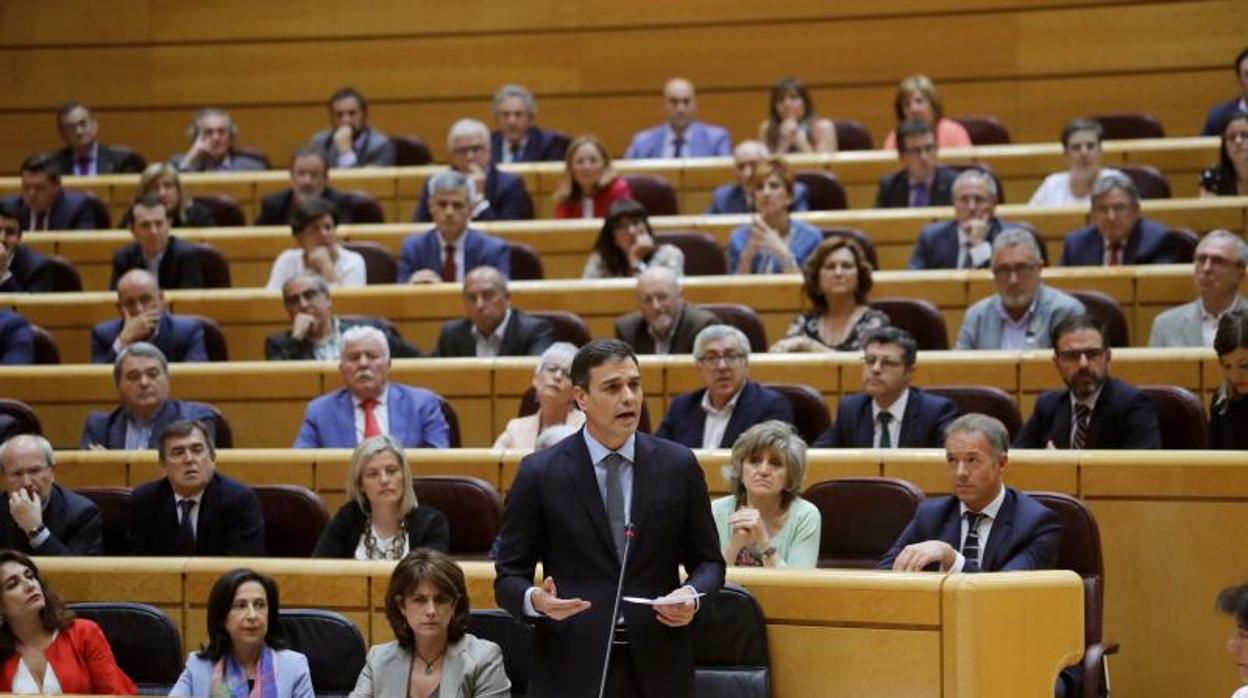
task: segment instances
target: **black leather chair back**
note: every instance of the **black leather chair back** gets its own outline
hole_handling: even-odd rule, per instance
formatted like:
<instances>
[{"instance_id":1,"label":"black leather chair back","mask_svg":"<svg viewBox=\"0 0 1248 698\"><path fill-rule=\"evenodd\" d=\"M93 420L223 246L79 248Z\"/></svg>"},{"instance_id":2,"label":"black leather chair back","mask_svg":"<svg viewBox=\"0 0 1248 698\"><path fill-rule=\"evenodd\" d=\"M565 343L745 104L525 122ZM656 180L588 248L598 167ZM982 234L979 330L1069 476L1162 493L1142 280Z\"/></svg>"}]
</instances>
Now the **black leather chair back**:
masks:
<instances>
[{"instance_id":1,"label":"black leather chair back","mask_svg":"<svg viewBox=\"0 0 1248 698\"><path fill-rule=\"evenodd\" d=\"M1204 449L1208 447L1208 421L1203 403L1196 395L1183 387L1164 385L1145 385L1139 387L1152 401L1158 412L1162 449Z\"/></svg>"},{"instance_id":2,"label":"black leather chair back","mask_svg":"<svg viewBox=\"0 0 1248 698\"><path fill-rule=\"evenodd\" d=\"M343 244L344 247L362 255L365 261L366 275L366 283L370 285L379 284L392 284L397 282L398 266L396 259L386 248L379 244L371 241L354 240Z\"/></svg>"},{"instance_id":3,"label":"black leather chair back","mask_svg":"<svg viewBox=\"0 0 1248 698\"><path fill-rule=\"evenodd\" d=\"M204 288L232 288L232 281L229 263L221 252L212 245L195 243L194 246L197 250L202 270Z\"/></svg>"},{"instance_id":4,"label":"black leather chair back","mask_svg":"<svg viewBox=\"0 0 1248 698\"><path fill-rule=\"evenodd\" d=\"M750 351L756 353L766 353L769 346L767 339L765 327L753 309L746 305L734 303L712 303L710 304L697 304L697 308L714 313L721 323L732 326L742 331L748 339Z\"/></svg>"},{"instance_id":5,"label":"black leather chair back","mask_svg":"<svg viewBox=\"0 0 1248 698\"><path fill-rule=\"evenodd\" d=\"M417 136L402 134L392 134L390 137L395 147L396 158L395 162L396 166L416 166L432 164L433 160L431 152L425 141Z\"/></svg>"},{"instance_id":6,"label":"black leather chair back","mask_svg":"<svg viewBox=\"0 0 1248 698\"><path fill-rule=\"evenodd\" d=\"M61 363L59 348L50 332L40 326L31 324L33 355L32 365L55 365Z\"/></svg>"},{"instance_id":7,"label":"black leather chair back","mask_svg":"<svg viewBox=\"0 0 1248 698\"><path fill-rule=\"evenodd\" d=\"M664 177L656 175L629 174L622 176L629 185L633 198L644 206L648 215L653 216L662 216L679 215L678 202L675 190L672 186Z\"/></svg>"},{"instance_id":8,"label":"black leather chair back","mask_svg":"<svg viewBox=\"0 0 1248 698\"><path fill-rule=\"evenodd\" d=\"M793 425L799 435L808 444L814 443L818 436L828 429L831 423L830 413L822 396L819 392L807 385L791 383L764 383L762 385L783 395L790 403L795 417Z\"/></svg>"},{"instance_id":9,"label":"black leather chair back","mask_svg":"<svg viewBox=\"0 0 1248 698\"><path fill-rule=\"evenodd\" d=\"M807 170L795 172L795 181L804 184L807 190L807 199L809 210L815 211L828 210L844 210L848 208L845 190L834 174L820 170Z\"/></svg>"},{"instance_id":10,"label":"black leather chair back","mask_svg":"<svg viewBox=\"0 0 1248 698\"><path fill-rule=\"evenodd\" d=\"M209 361L218 362L224 362L229 360L228 343L224 333L214 320L206 316L196 315L184 315L188 317L199 321L203 329L205 346Z\"/></svg>"},{"instance_id":11,"label":"black leather chair back","mask_svg":"<svg viewBox=\"0 0 1248 698\"><path fill-rule=\"evenodd\" d=\"M467 630L475 636L498 644L502 651L505 671L511 683L511 696L518 697L526 695L529 668L532 656L533 630L527 625L518 621L506 611L499 609L475 609L470 612Z\"/></svg>"},{"instance_id":12,"label":"black leather chair back","mask_svg":"<svg viewBox=\"0 0 1248 698\"><path fill-rule=\"evenodd\" d=\"M385 222L384 213L381 207L373 196L367 192L360 190L353 190L343 193L343 210L339 212L341 220L355 224L379 224Z\"/></svg>"},{"instance_id":13,"label":"black leather chair back","mask_svg":"<svg viewBox=\"0 0 1248 698\"><path fill-rule=\"evenodd\" d=\"M1171 187L1167 177L1158 168L1145 164L1136 165L1121 165L1117 168L1131 179L1135 185L1142 199L1167 199L1172 197Z\"/></svg>"},{"instance_id":14,"label":"black leather chair back","mask_svg":"<svg viewBox=\"0 0 1248 698\"><path fill-rule=\"evenodd\" d=\"M1166 236L1163 242L1163 248L1173 258L1175 263L1191 263L1194 259L1195 250L1200 240L1199 236L1192 230L1185 228L1171 228L1166 231Z\"/></svg>"},{"instance_id":15,"label":"black leather chair back","mask_svg":"<svg viewBox=\"0 0 1248 698\"><path fill-rule=\"evenodd\" d=\"M0 398L0 415L8 417L11 422L4 433L0 433L0 437L5 438L21 434L31 434L42 435L42 429L40 421L32 408L25 403L14 399Z\"/></svg>"},{"instance_id":16,"label":"black leather chair back","mask_svg":"<svg viewBox=\"0 0 1248 698\"><path fill-rule=\"evenodd\" d=\"M973 145L984 145L1007 144L1012 143L1009 132L996 116L990 115L959 117L953 120L962 125L967 131Z\"/></svg>"},{"instance_id":17,"label":"black leather chair back","mask_svg":"<svg viewBox=\"0 0 1248 698\"><path fill-rule=\"evenodd\" d=\"M1022 423L1021 416L1014 396L999 388L992 386L970 385L926 386L922 389L931 394L951 399L956 405L960 414L977 413L985 414L998 419L1005 425L1012 440L1021 429Z\"/></svg>"},{"instance_id":18,"label":"black leather chair back","mask_svg":"<svg viewBox=\"0 0 1248 698\"><path fill-rule=\"evenodd\" d=\"M78 292L83 290L82 280L78 272L71 262L58 255L48 255L48 267L50 272L52 292Z\"/></svg>"},{"instance_id":19,"label":"black leather chair back","mask_svg":"<svg viewBox=\"0 0 1248 698\"><path fill-rule=\"evenodd\" d=\"M500 494L493 486L483 480L471 477L431 475L413 477L413 486L419 503L435 508L447 517L450 531L450 554L455 555L486 556L501 528L503 512L503 502Z\"/></svg>"},{"instance_id":20,"label":"black leather chair back","mask_svg":"<svg viewBox=\"0 0 1248 698\"><path fill-rule=\"evenodd\" d=\"M700 698L718 698L725 696L748 698L768 698L770 694L770 667L765 620L761 608L745 588L728 581L721 590L703 604L692 625L695 666L695 697Z\"/></svg>"},{"instance_id":21,"label":"black leather chair back","mask_svg":"<svg viewBox=\"0 0 1248 698\"><path fill-rule=\"evenodd\" d=\"M725 252L719 245L713 236L706 232L690 231L688 232L664 232L655 234L655 245L670 244L680 249L684 255L685 261L684 276L719 275L727 274Z\"/></svg>"},{"instance_id":22,"label":"black leather chair back","mask_svg":"<svg viewBox=\"0 0 1248 698\"><path fill-rule=\"evenodd\" d=\"M347 696L354 687L359 674L365 665L366 649L364 638L359 629L346 617L331 610L301 609L281 609L280 614L281 628L291 648L307 656L314 691L317 696Z\"/></svg>"},{"instance_id":23,"label":"black leather chair back","mask_svg":"<svg viewBox=\"0 0 1248 698\"><path fill-rule=\"evenodd\" d=\"M128 539L128 532L131 498L131 488L118 486L74 487L74 491L92 501L100 511L102 523L102 553L107 556L125 556L129 554Z\"/></svg>"},{"instance_id":24,"label":"black leather chair back","mask_svg":"<svg viewBox=\"0 0 1248 698\"><path fill-rule=\"evenodd\" d=\"M1121 307L1115 299L1107 294L1094 290L1072 290L1067 292L1080 301L1084 306L1088 314L1103 323L1106 329L1106 341L1110 347L1127 347L1131 344L1126 317Z\"/></svg>"},{"instance_id":25,"label":"black leather chair back","mask_svg":"<svg viewBox=\"0 0 1248 698\"><path fill-rule=\"evenodd\" d=\"M1120 139L1165 138L1165 132L1163 126L1153 115L1140 112L1116 112L1092 116L1091 119L1100 123L1103 129L1103 138L1107 140Z\"/></svg>"},{"instance_id":26,"label":"black leather chair back","mask_svg":"<svg viewBox=\"0 0 1248 698\"><path fill-rule=\"evenodd\" d=\"M320 497L307 488L296 485L255 485L251 487L258 498L265 525L265 550L268 557L301 558L310 557L321 534L328 522L328 514Z\"/></svg>"},{"instance_id":27,"label":"black leather chair back","mask_svg":"<svg viewBox=\"0 0 1248 698\"><path fill-rule=\"evenodd\" d=\"M86 196L85 205L88 210L93 221L93 227L97 230L108 230L111 226L111 220L107 204L99 200L93 192L88 191L80 192Z\"/></svg>"},{"instance_id":28,"label":"black leather chair back","mask_svg":"<svg viewBox=\"0 0 1248 698\"><path fill-rule=\"evenodd\" d=\"M530 316L545 320L551 325L554 337L556 341L570 342L579 348L588 343L591 339L590 331L579 315L568 311L542 310L527 311Z\"/></svg>"},{"instance_id":29,"label":"black leather chair back","mask_svg":"<svg viewBox=\"0 0 1248 698\"><path fill-rule=\"evenodd\" d=\"M544 280L544 269L539 253L530 245L514 241L508 241L509 250L510 280Z\"/></svg>"},{"instance_id":30,"label":"black leather chair back","mask_svg":"<svg viewBox=\"0 0 1248 698\"><path fill-rule=\"evenodd\" d=\"M142 603L113 602L97 603L72 603L68 606L77 616L97 623L105 635L117 664L136 685L142 694L155 695L167 695L176 682L183 668L185 659L177 626L158 608Z\"/></svg>"},{"instance_id":31,"label":"black leather chair back","mask_svg":"<svg viewBox=\"0 0 1248 698\"><path fill-rule=\"evenodd\" d=\"M438 394L439 406L448 425L449 437L449 444L450 448L460 448L462 444L458 417L451 403L445 398Z\"/></svg>"},{"instance_id":32,"label":"black leather chair back","mask_svg":"<svg viewBox=\"0 0 1248 698\"><path fill-rule=\"evenodd\" d=\"M862 477L831 480L812 484L802 496L820 509L822 520L819 566L835 568L874 568L913 517L918 506L924 499L924 493L910 482L896 478L876 477Z\"/></svg>"},{"instance_id":33,"label":"black leather chair back","mask_svg":"<svg viewBox=\"0 0 1248 698\"><path fill-rule=\"evenodd\" d=\"M240 227L246 225L244 214L236 199L228 194L198 194L192 197L192 202L210 211L217 227Z\"/></svg>"},{"instance_id":34,"label":"black leather chair back","mask_svg":"<svg viewBox=\"0 0 1248 698\"><path fill-rule=\"evenodd\" d=\"M884 313L890 318L892 325L905 330L913 336L920 350L949 350L948 334L944 319L939 310L930 302L924 299L908 298L880 298L868 302L871 307Z\"/></svg>"},{"instance_id":35,"label":"black leather chair back","mask_svg":"<svg viewBox=\"0 0 1248 698\"><path fill-rule=\"evenodd\" d=\"M874 146L871 134L862 122L851 119L833 119L837 137L838 151L865 150L873 150Z\"/></svg>"}]
</instances>

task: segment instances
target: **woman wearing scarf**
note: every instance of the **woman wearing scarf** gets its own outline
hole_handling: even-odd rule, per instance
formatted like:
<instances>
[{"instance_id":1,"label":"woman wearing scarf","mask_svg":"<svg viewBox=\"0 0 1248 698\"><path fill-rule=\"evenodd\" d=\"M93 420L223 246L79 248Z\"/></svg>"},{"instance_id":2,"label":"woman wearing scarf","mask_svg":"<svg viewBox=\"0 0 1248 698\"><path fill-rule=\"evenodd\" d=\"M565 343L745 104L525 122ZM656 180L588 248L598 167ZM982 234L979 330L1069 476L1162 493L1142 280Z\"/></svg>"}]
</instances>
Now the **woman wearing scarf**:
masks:
<instances>
[{"instance_id":1,"label":"woman wearing scarf","mask_svg":"<svg viewBox=\"0 0 1248 698\"><path fill-rule=\"evenodd\" d=\"M314 693L307 660L303 654L286 649L279 621L279 595L275 580L249 569L235 569L221 576L211 589L207 609L207 625L209 636L207 647L188 656L187 665L170 695L177 696L203 696L243 698L313 698Z\"/></svg>"}]
</instances>

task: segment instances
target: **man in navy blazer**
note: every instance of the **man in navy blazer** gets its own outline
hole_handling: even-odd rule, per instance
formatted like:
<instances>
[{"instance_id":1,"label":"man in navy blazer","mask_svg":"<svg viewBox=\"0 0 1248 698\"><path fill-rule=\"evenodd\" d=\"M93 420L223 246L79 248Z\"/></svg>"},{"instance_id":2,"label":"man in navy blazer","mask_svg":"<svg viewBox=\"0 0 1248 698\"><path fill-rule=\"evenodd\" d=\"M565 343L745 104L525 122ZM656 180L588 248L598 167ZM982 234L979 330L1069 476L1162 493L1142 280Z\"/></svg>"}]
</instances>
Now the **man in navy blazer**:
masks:
<instances>
[{"instance_id":1,"label":"man in navy blazer","mask_svg":"<svg viewBox=\"0 0 1248 698\"><path fill-rule=\"evenodd\" d=\"M843 397L839 402L835 422L814 442L813 447L868 448L936 448L944 444L946 426L959 414L956 405L947 398L928 394L910 384L914 375L917 352L917 344L911 335L903 329L889 326L875 330L865 339L863 361L862 393Z\"/></svg>"},{"instance_id":2,"label":"man in navy blazer","mask_svg":"<svg viewBox=\"0 0 1248 698\"><path fill-rule=\"evenodd\" d=\"M465 175L455 170L443 170L430 178L428 186L435 228L425 233L408 236L403 242L398 263L398 282L433 283L462 281L466 273L479 266L492 266L506 277L510 277L510 249L505 241L468 227L474 195L473 185Z\"/></svg>"},{"instance_id":3,"label":"man in navy blazer","mask_svg":"<svg viewBox=\"0 0 1248 698\"><path fill-rule=\"evenodd\" d=\"M196 289L205 287L204 257L200 246L171 236L171 214L156 194L148 193L139 198L130 207L130 232L135 242L116 249L113 256L110 288L115 288L121 276L131 269L151 270L154 265L161 288L180 289Z\"/></svg>"},{"instance_id":4,"label":"man in navy blazer","mask_svg":"<svg viewBox=\"0 0 1248 698\"><path fill-rule=\"evenodd\" d=\"M294 442L294 448L353 448L364 438L385 434L393 436L406 448L450 448L449 426L441 410L438 396L431 391L388 382L391 365L389 348L385 335L373 326L356 326L344 332L339 366L345 387L309 401L301 428Z\"/></svg>"},{"instance_id":5,"label":"man in navy blazer","mask_svg":"<svg viewBox=\"0 0 1248 698\"><path fill-rule=\"evenodd\" d=\"M972 269L989 267L992 256L992 243L1004 223L995 217L995 209L998 202L998 193L995 181L992 176L979 169L968 169L958 174L952 186L952 192L955 217L953 221L935 222L924 225L916 242L909 264L910 269Z\"/></svg>"},{"instance_id":6,"label":"man in navy blazer","mask_svg":"<svg viewBox=\"0 0 1248 698\"><path fill-rule=\"evenodd\" d=\"M987 415L973 413L961 416L949 425L945 448L954 495L926 500L919 505L914 517L879 563L878 568L901 571L988 572L1050 569L1056 562L1061 533L1060 523L1055 514L1031 497L1005 485L1003 477L1008 458L1008 432L1001 422Z\"/></svg>"},{"instance_id":7,"label":"man in navy blazer","mask_svg":"<svg viewBox=\"0 0 1248 698\"><path fill-rule=\"evenodd\" d=\"M1248 112L1248 48L1244 48L1236 57L1232 66L1242 93L1229 101L1215 105L1209 110L1206 120L1201 132L1201 136L1221 136L1230 117L1237 112L1243 111Z\"/></svg>"},{"instance_id":8,"label":"man in navy blazer","mask_svg":"<svg viewBox=\"0 0 1248 698\"><path fill-rule=\"evenodd\" d=\"M740 434L756 424L773 418L792 424L795 415L790 403L783 395L748 379L749 341L741 330L730 325L716 324L702 329L694 339L693 353L705 388L675 396L654 436L675 441L689 447L706 449L731 448Z\"/></svg>"},{"instance_id":9,"label":"man in navy blazer","mask_svg":"<svg viewBox=\"0 0 1248 698\"><path fill-rule=\"evenodd\" d=\"M770 153L765 144L756 140L744 140L733 149L733 161L736 183L722 185L713 191L711 203L706 211L707 215L753 212L752 197L748 191L756 168L762 162L770 157ZM795 180L792 201L789 207L790 211L805 211L809 209L808 188L801 182Z\"/></svg>"},{"instance_id":10,"label":"man in navy blazer","mask_svg":"<svg viewBox=\"0 0 1248 698\"><path fill-rule=\"evenodd\" d=\"M138 450L158 447L160 430L178 420L191 419L205 421L214 439L222 430L223 418L215 408L203 403L171 399L168 366L165 356L156 346L143 342L135 342L121 351L114 365L113 376L119 397L119 406L108 412L92 412L87 416L79 448L102 448L114 450Z\"/></svg>"},{"instance_id":11,"label":"man in navy blazer","mask_svg":"<svg viewBox=\"0 0 1248 698\"><path fill-rule=\"evenodd\" d=\"M1075 315L1060 322L1053 328L1054 364L1068 389L1046 392L1039 397L1032 414L1014 441L1015 446L1021 448L1094 449L1161 449L1158 412L1147 395L1124 382L1108 377L1112 350L1106 345L1104 324L1097 319L1086 315Z\"/></svg>"},{"instance_id":12,"label":"man in navy blazer","mask_svg":"<svg viewBox=\"0 0 1248 698\"><path fill-rule=\"evenodd\" d=\"M879 183L875 208L894 208L936 206L949 206L952 202L952 184L957 175L956 171L938 165L938 149L936 137L930 125L923 121L909 120L902 123L897 130L898 157L903 165L902 170L882 176Z\"/></svg>"},{"instance_id":13,"label":"man in navy blazer","mask_svg":"<svg viewBox=\"0 0 1248 698\"><path fill-rule=\"evenodd\" d=\"M240 482L216 472L214 440L207 425L197 420L180 420L164 428L159 435L159 458L166 477L137 486L132 492L128 533L129 554L139 556L225 556L264 557L264 523L259 501L253 490Z\"/></svg>"},{"instance_id":14,"label":"man in navy blazer","mask_svg":"<svg viewBox=\"0 0 1248 698\"><path fill-rule=\"evenodd\" d=\"M21 315L11 310L0 308L0 365L29 365L33 363L34 357L34 341L30 323Z\"/></svg>"},{"instance_id":15,"label":"man in navy blazer","mask_svg":"<svg viewBox=\"0 0 1248 698\"><path fill-rule=\"evenodd\" d=\"M517 84L506 84L494 94L492 105L496 128L490 135L491 161L494 165L510 163L553 161L560 162L564 160L569 142L568 136L555 131L540 128L535 125L537 106L532 93L526 88Z\"/></svg>"},{"instance_id":16,"label":"man in navy blazer","mask_svg":"<svg viewBox=\"0 0 1248 698\"><path fill-rule=\"evenodd\" d=\"M91 500L55 483L54 452L50 443L42 436L28 434L16 436L0 444L0 473L4 476L6 496L0 497L0 547L37 555L99 555L102 550L102 525L99 510Z\"/></svg>"},{"instance_id":17,"label":"man in navy blazer","mask_svg":"<svg viewBox=\"0 0 1248 698\"><path fill-rule=\"evenodd\" d=\"M55 269L49 257L20 243L23 233L15 202L8 200L0 200L0 293L39 292L53 292L56 278Z\"/></svg>"},{"instance_id":18,"label":"man in navy blazer","mask_svg":"<svg viewBox=\"0 0 1248 698\"><path fill-rule=\"evenodd\" d=\"M674 158L728 156L731 151L731 137L726 129L696 120L698 108L694 86L689 80L681 77L673 77L666 82L663 89L663 107L665 115L665 123L635 134L624 155L624 159Z\"/></svg>"},{"instance_id":19,"label":"man in navy blazer","mask_svg":"<svg viewBox=\"0 0 1248 698\"><path fill-rule=\"evenodd\" d=\"M273 225L290 226L292 213L302 201L319 197L328 200L336 206L339 224L351 223L351 210L345 195L327 186L329 165L324 149L315 145L307 145L295 151L289 165L291 187L265 196L261 202L261 208L254 225Z\"/></svg>"},{"instance_id":20,"label":"man in navy blazer","mask_svg":"<svg viewBox=\"0 0 1248 698\"><path fill-rule=\"evenodd\" d=\"M471 220L525 220L534 218L532 202L521 177L500 170L493 165L489 130L482 122L472 119L461 119L452 125L448 135L448 149L451 168L467 177L473 183L473 189L478 195L471 203ZM426 222L432 220L430 209L430 182L426 182L413 222Z\"/></svg>"},{"instance_id":21,"label":"man in navy blazer","mask_svg":"<svg viewBox=\"0 0 1248 698\"><path fill-rule=\"evenodd\" d=\"M16 210L20 226L24 230L46 231L51 230L91 230L97 228L97 220L85 194L63 190L61 183L61 172L51 155L44 154L27 156L20 168L21 194L6 199Z\"/></svg>"},{"instance_id":22,"label":"man in navy blazer","mask_svg":"<svg viewBox=\"0 0 1248 698\"><path fill-rule=\"evenodd\" d=\"M65 146L53 155L60 171L66 175L89 176L120 173L140 173L144 168L145 160L133 151L125 148L105 146L98 141L98 122L91 111L84 105L75 100L67 103L58 110L58 132Z\"/></svg>"},{"instance_id":23,"label":"man in navy blazer","mask_svg":"<svg viewBox=\"0 0 1248 698\"><path fill-rule=\"evenodd\" d=\"M1108 266L1176 263L1180 261L1175 251L1166 244L1166 228L1164 224L1140 217L1139 192L1130 178L1123 174L1114 172L1100 175L1094 184L1091 194L1091 224L1069 233L1065 238L1060 262L1061 266Z\"/></svg>"},{"instance_id":24,"label":"man in navy blazer","mask_svg":"<svg viewBox=\"0 0 1248 698\"><path fill-rule=\"evenodd\" d=\"M198 319L166 313L164 295L154 277L144 269L133 269L123 275L117 285L117 307L121 317L99 323L93 327L91 335L92 363L112 363L123 348L140 341L152 344L161 350L166 359L176 362L199 362L208 360L203 327Z\"/></svg>"},{"instance_id":25,"label":"man in navy blazer","mask_svg":"<svg viewBox=\"0 0 1248 698\"><path fill-rule=\"evenodd\" d=\"M441 357L540 356L554 341L553 329L546 320L528 315L511 306L507 281L494 267L482 266L470 271L464 281L463 298L466 317L449 320L443 324L433 356Z\"/></svg>"},{"instance_id":26,"label":"man in navy blazer","mask_svg":"<svg viewBox=\"0 0 1248 698\"><path fill-rule=\"evenodd\" d=\"M529 694L547 696L595 696L604 664L608 660L607 696L685 697L694 694L694 659L689 625L699 607L692 594L713 595L723 584L725 566L711 513L703 474L691 451L683 446L637 432L643 397L639 366L628 345L618 340L594 340L581 349L572 362L573 392L587 420L584 429L523 459L509 495L496 557L495 598L510 614L534 624L534 653L529 675ZM677 602L656 607L622 602L617 624L611 609L622 572L622 594ZM545 578L541 586L533 586L535 567L540 561ZM678 577L682 564L687 578Z\"/></svg>"}]
</instances>

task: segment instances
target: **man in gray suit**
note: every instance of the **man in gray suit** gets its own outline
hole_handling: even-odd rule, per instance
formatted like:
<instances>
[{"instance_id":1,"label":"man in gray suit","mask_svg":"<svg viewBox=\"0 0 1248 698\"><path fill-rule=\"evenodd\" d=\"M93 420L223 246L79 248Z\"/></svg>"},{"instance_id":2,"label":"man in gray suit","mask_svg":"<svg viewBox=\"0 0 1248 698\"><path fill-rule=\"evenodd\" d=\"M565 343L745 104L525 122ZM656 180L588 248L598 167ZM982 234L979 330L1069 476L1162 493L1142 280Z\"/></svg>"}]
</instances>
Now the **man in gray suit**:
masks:
<instances>
[{"instance_id":1,"label":"man in gray suit","mask_svg":"<svg viewBox=\"0 0 1248 698\"><path fill-rule=\"evenodd\" d=\"M968 310L956 341L955 349L992 349L1025 350L1050 347L1050 329L1066 317L1082 314L1084 310L1082 303L1064 292L1043 285L1041 278L1043 259L1034 237L1030 232L1016 227L1003 229L993 240L991 264L993 283L997 293L973 304Z\"/></svg>"},{"instance_id":2,"label":"man in gray suit","mask_svg":"<svg viewBox=\"0 0 1248 698\"><path fill-rule=\"evenodd\" d=\"M1248 246L1238 235L1226 230L1216 230L1207 234L1197 246L1194 259L1194 284L1199 297L1193 301L1164 311L1154 320L1149 339L1149 347L1211 347L1219 321L1224 314L1232 310L1248 310L1248 300L1239 292L1248 262Z\"/></svg>"},{"instance_id":3,"label":"man in gray suit","mask_svg":"<svg viewBox=\"0 0 1248 698\"><path fill-rule=\"evenodd\" d=\"M345 87L333 93L328 103L331 128L315 133L311 142L324 151L328 162L335 168L349 168L375 166L394 166L396 156L395 145L386 134L368 125L368 103L362 93L352 87Z\"/></svg>"}]
</instances>

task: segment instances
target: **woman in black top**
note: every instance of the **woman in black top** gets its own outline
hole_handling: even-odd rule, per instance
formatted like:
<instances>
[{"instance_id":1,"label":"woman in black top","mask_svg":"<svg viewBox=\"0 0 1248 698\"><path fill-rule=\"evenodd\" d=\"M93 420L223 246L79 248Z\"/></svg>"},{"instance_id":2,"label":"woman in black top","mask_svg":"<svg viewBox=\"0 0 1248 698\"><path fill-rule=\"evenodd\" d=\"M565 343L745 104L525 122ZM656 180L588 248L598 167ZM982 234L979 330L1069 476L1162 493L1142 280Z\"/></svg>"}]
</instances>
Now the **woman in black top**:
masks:
<instances>
[{"instance_id":1,"label":"woman in black top","mask_svg":"<svg viewBox=\"0 0 1248 698\"><path fill-rule=\"evenodd\" d=\"M1213 345L1223 372L1224 380L1214 396L1210 411L1210 447L1216 449L1248 450L1248 314L1243 311L1233 311L1225 313L1219 322Z\"/></svg>"},{"instance_id":2,"label":"woman in black top","mask_svg":"<svg viewBox=\"0 0 1248 698\"><path fill-rule=\"evenodd\" d=\"M1223 128L1219 162L1217 166L1205 169L1200 175L1201 196L1235 196L1248 194L1248 112L1239 111L1230 117Z\"/></svg>"}]
</instances>

